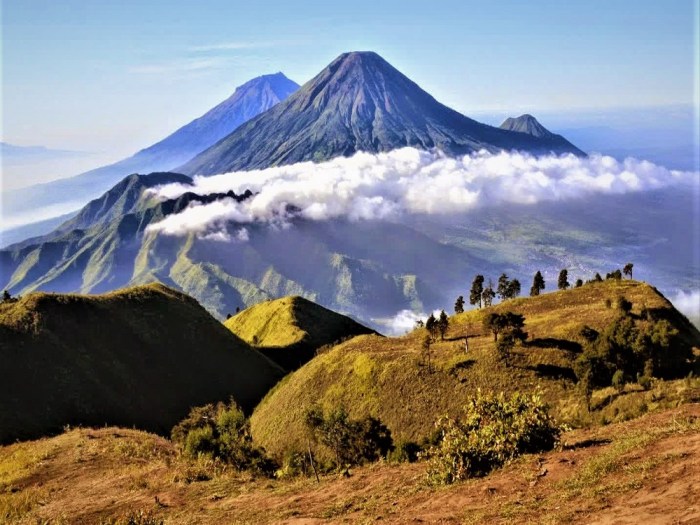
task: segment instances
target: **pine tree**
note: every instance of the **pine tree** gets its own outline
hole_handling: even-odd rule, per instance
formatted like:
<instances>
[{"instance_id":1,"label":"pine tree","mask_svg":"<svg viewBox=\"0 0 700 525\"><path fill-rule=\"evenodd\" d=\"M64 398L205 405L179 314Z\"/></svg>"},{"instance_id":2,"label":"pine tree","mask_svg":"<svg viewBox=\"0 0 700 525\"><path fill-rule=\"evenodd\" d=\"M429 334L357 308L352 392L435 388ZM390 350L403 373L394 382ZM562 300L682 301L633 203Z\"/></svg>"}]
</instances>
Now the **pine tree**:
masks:
<instances>
[{"instance_id":1,"label":"pine tree","mask_svg":"<svg viewBox=\"0 0 700 525\"><path fill-rule=\"evenodd\" d=\"M509 282L507 274L502 273L498 280L498 284L497 293L501 300L504 300L508 298L508 288Z\"/></svg>"},{"instance_id":2,"label":"pine tree","mask_svg":"<svg viewBox=\"0 0 700 525\"><path fill-rule=\"evenodd\" d=\"M545 281L540 271L537 271L534 277L532 286L530 290L530 296L538 296L540 293L540 291L545 289Z\"/></svg>"},{"instance_id":3,"label":"pine tree","mask_svg":"<svg viewBox=\"0 0 700 525\"><path fill-rule=\"evenodd\" d=\"M469 301L471 305L478 305L479 309L482 307L482 296L484 279L484 275L478 275L474 278L470 292L470 296Z\"/></svg>"},{"instance_id":4,"label":"pine tree","mask_svg":"<svg viewBox=\"0 0 700 525\"><path fill-rule=\"evenodd\" d=\"M442 310L438 319L437 324L438 330L440 334L441 340L443 340L448 328L449 324L449 320L446 311Z\"/></svg>"},{"instance_id":5,"label":"pine tree","mask_svg":"<svg viewBox=\"0 0 700 525\"><path fill-rule=\"evenodd\" d=\"M454 309L456 314L459 314L464 312L464 304L465 304L463 296L460 295L457 299L455 303Z\"/></svg>"},{"instance_id":6,"label":"pine tree","mask_svg":"<svg viewBox=\"0 0 700 525\"><path fill-rule=\"evenodd\" d=\"M430 335L431 338L434 339L436 338L437 330L437 321L434 315L431 313L427 320L426 319L425 327Z\"/></svg>"},{"instance_id":7,"label":"pine tree","mask_svg":"<svg viewBox=\"0 0 700 525\"><path fill-rule=\"evenodd\" d=\"M562 269L559 274L558 283L558 289L562 290L566 290L570 285L568 281L568 272L566 269Z\"/></svg>"},{"instance_id":8,"label":"pine tree","mask_svg":"<svg viewBox=\"0 0 700 525\"><path fill-rule=\"evenodd\" d=\"M490 279L487 286L482 293L483 303L485 307L490 307L496 295L496 293L493 288L493 284Z\"/></svg>"}]
</instances>

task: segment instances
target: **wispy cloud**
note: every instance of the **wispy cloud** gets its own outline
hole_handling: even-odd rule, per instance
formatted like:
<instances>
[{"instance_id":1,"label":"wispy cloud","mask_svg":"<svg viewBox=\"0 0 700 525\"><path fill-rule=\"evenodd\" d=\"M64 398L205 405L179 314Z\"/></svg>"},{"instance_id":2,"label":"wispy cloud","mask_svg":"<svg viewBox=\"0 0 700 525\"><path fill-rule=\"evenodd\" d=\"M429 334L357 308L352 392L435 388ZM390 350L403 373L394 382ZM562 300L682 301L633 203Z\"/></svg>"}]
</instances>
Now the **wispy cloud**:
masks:
<instances>
[{"instance_id":1,"label":"wispy cloud","mask_svg":"<svg viewBox=\"0 0 700 525\"><path fill-rule=\"evenodd\" d=\"M363 153L318 164L309 162L267 169L195 178L194 186L168 185L151 191L162 199L175 198L190 190L200 194L253 191L255 196L242 202L226 199L191 207L150 226L150 230L172 235L183 235L189 232L205 234L228 223L242 224L260 222L289 224L296 217L318 221L344 217L352 220L395 219L404 214L440 214L462 213L482 206L503 203L534 204L543 201L561 201L596 194L619 194L665 187L674 184L691 184L697 182L697 174L670 170L651 163L630 158L623 161L600 155L581 158L572 155L535 157L524 153L480 153L452 159L439 153L405 148L375 155Z\"/></svg>"},{"instance_id":2,"label":"wispy cloud","mask_svg":"<svg viewBox=\"0 0 700 525\"><path fill-rule=\"evenodd\" d=\"M181 73L189 73L204 72L222 68L228 64L227 59L219 57L209 57L205 58L188 58L134 66L129 69L131 73L147 75L157 75Z\"/></svg>"},{"instance_id":3,"label":"wispy cloud","mask_svg":"<svg viewBox=\"0 0 700 525\"><path fill-rule=\"evenodd\" d=\"M274 47L280 44L279 42L273 41L249 42L236 41L232 42L228 42L213 44L207 44L188 47L188 51L197 53L206 52L231 51L251 50L256 49L269 48Z\"/></svg>"}]
</instances>

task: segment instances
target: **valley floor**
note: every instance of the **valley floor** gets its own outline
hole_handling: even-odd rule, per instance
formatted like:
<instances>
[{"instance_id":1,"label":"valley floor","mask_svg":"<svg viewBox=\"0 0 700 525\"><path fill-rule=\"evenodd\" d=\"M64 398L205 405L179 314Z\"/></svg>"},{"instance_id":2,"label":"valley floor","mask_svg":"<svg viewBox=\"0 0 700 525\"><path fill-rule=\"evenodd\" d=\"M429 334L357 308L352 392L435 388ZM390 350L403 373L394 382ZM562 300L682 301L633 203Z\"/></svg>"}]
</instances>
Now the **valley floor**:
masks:
<instances>
[{"instance_id":1,"label":"valley floor","mask_svg":"<svg viewBox=\"0 0 700 525\"><path fill-rule=\"evenodd\" d=\"M700 404L694 403L622 423L564 433L562 449L550 453L526 456L484 478L440 488L425 485L425 463L393 465L382 463L354 470L349 477L323 476L320 483L308 478L285 481L261 479L213 468L211 464L187 462L178 456L170 441L138 431L113 428L71 430L57 437L0 447L0 521L11 523L127 523L128 517L139 518L131 523L275 523L298 524L337 523L561 523L631 524L700 523Z\"/></svg>"}]
</instances>

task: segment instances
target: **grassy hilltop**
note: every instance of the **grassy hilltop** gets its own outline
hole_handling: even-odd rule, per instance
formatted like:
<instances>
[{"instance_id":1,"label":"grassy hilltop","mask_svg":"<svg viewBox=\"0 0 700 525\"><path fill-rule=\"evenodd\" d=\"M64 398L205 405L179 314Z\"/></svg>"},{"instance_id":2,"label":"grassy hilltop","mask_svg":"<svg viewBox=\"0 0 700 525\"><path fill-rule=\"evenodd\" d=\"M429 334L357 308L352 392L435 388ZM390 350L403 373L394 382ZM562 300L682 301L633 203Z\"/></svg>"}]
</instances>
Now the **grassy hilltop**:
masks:
<instances>
[{"instance_id":1,"label":"grassy hilltop","mask_svg":"<svg viewBox=\"0 0 700 525\"><path fill-rule=\"evenodd\" d=\"M0 304L0 359L4 366L0 385L0 442L31 438L59 431L66 425L120 425L167 433L174 424L185 416L191 406L233 397L249 411L283 373L281 369L229 332L192 298L161 285L155 284L126 289L98 296L32 293L17 301Z\"/></svg>"},{"instance_id":2,"label":"grassy hilltop","mask_svg":"<svg viewBox=\"0 0 700 525\"><path fill-rule=\"evenodd\" d=\"M287 370L295 369L310 360L318 348L357 335L374 333L374 331L345 316L338 314L300 296L292 296L263 302L246 309L226 320L225 325L233 333Z\"/></svg>"},{"instance_id":3,"label":"grassy hilltop","mask_svg":"<svg viewBox=\"0 0 700 525\"><path fill-rule=\"evenodd\" d=\"M649 392L632 392L617 396L601 390L593 395L594 414L588 416L572 365L585 344L579 333L584 324L600 332L620 314L615 305L621 295L632 302L632 315L639 315L644 308L669 321L680 333L684 343L700 347L700 332L650 285L634 281L607 280L577 288L549 293L533 298L516 298L491 307L452 316L444 341L437 341L431 345L432 371L422 361L421 346L426 330L416 330L402 337L388 338L371 335L356 337L315 358L275 387L257 407L251 419L253 437L271 453L281 455L290 450L303 450L307 434L303 423L305 411L315 403L326 409L343 405L354 418L370 414L380 418L390 429L395 440L421 441L431 435L435 419L444 413L456 414L479 389L494 392L531 391L540 386L557 419L576 424L584 423L593 416L605 421L629 417L626 406L631 403L639 410L649 396ZM491 333L482 328L482 320L489 313L517 312L525 316L525 330L529 335L527 342L515 348L508 367L498 358ZM465 352L464 335L469 335L469 353Z\"/></svg>"}]
</instances>

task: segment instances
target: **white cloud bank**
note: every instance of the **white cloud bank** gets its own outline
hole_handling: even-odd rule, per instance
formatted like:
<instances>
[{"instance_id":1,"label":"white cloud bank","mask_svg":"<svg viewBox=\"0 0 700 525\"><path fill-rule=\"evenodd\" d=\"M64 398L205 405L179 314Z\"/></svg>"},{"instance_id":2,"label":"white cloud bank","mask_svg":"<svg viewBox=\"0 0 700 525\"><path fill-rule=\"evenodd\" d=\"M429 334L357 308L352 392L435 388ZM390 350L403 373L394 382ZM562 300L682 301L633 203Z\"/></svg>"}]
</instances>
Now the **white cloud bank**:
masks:
<instances>
[{"instance_id":1,"label":"white cloud bank","mask_svg":"<svg viewBox=\"0 0 700 525\"><path fill-rule=\"evenodd\" d=\"M698 174L669 170L650 162L629 158L620 162L609 156L596 155L580 158L570 155L537 157L521 153L479 153L456 158L447 157L440 153L404 148L386 153L374 154L362 153L317 164L307 162L281 167L195 178L194 187L172 184L149 190L163 199L175 198L190 190L199 194L253 191L255 196L240 203L228 198L202 205L198 203L151 226L148 230L170 235L183 235L192 231L203 236L224 229L226 223L267 222L286 225L294 216L316 221L343 217L352 220L394 218L404 214L449 214L469 211L480 206L507 203L533 204L539 202L571 199L593 194L616 194L653 189L681 183L688 184L698 180Z\"/></svg>"},{"instance_id":2,"label":"white cloud bank","mask_svg":"<svg viewBox=\"0 0 700 525\"><path fill-rule=\"evenodd\" d=\"M671 301L675 307L687 317L696 327L700 328L700 290L694 290L689 292L679 291L671 298Z\"/></svg>"}]
</instances>

